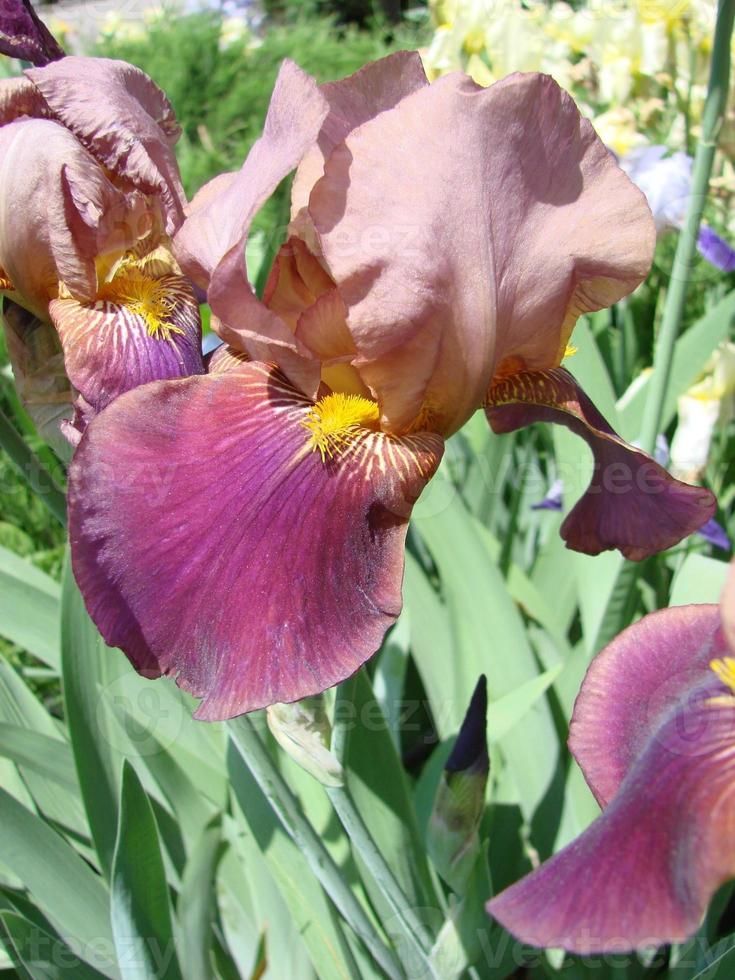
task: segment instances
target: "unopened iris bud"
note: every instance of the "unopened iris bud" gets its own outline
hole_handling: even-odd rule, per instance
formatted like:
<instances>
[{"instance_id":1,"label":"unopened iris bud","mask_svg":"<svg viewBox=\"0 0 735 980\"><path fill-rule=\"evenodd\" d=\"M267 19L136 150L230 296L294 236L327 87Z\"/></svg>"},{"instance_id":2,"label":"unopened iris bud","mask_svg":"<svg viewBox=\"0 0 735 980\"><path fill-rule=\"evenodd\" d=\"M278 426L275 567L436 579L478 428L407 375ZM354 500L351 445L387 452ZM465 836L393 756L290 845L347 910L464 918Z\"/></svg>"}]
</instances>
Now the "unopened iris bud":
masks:
<instances>
[{"instance_id":1,"label":"unopened iris bud","mask_svg":"<svg viewBox=\"0 0 735 980\"><path fill-rule=\"evenodd\" d=\"M436 869L455 892L462 894L478 854L480 845L478 829L483 813L489 769L486 730L487 698L486 677L482 675L477 684L454 747L448 759L437 790L428 830L428 849Z\"/></svg>"},{"instance_id":2,"label":"unopened iris bud","mask_svg":"<svg viewBox=\"0 0 735 980\"><path fill-rule=\"evenodd\" d=\"M331 727L327 716L323 694L292 703L277 703L267 708L267 720L271 733L284 751L302 768L324 785L330 787L340 787L344 781L343 769L336 757L329 751Z\"/></svg>"}]
</instances>

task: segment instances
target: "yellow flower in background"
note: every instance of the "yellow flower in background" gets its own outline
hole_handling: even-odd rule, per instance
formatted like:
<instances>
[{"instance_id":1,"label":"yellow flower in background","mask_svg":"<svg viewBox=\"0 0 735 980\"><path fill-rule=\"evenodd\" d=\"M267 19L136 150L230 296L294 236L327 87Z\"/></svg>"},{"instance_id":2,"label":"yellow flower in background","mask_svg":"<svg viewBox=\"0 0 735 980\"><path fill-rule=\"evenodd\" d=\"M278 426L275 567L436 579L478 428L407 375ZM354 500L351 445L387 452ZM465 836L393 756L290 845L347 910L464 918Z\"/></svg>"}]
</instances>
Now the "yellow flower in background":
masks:
<instances>
[{"instance_id":1,"label":"yellow flower in background","mask_svg":"<svg viewBox=\"0 0 735 980\"><path fill-rule=\"evenodd\" d=\"M728 342L720 345L713 355L702 378L678 399L678 425L671 447L671 470L679 479L698 480L706 468L712 441L717 426L725 424L735 417L735 343Z\"/></svg>"},{"instance_id":2,"label":"yellow flower in background","mask_svg":"<svg viewBox=\"0 0 735 980\"><path fill-rule=\"evenodd\" d=\"M638 147L648 145L648 139L638 131L636 118L632 110L622 107L616 107L596 116L592 120L595 129L602 140L619 157L625 157L632 150Z\"/></svg>"}]
</instances>

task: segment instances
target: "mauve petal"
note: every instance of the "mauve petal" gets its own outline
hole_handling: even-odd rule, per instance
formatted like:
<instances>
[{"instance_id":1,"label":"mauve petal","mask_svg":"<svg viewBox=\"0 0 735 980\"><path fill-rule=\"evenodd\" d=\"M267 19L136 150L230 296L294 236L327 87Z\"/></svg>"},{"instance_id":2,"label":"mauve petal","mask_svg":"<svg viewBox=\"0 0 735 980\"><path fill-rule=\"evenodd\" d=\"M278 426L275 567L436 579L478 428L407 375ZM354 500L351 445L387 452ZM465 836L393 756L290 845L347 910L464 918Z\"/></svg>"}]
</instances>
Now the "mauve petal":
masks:
<instances>
[{"instance_id":1,"label":"mauve petal","mask_svg":"<svg viewBox=\"0 0 735 980\"><path fill-rule=\"evenodd\" d=\"M55 294L60 280L80 299L92 299L96 293L97 281L94 260L107 246L111 235L124 224L129 211L129 200L107 178L102 168L65 128L52 120L22 119L0 128L0 182L3 192L0 202L0 264L25 304L41 318L46 318L48 299Z\"/></svg>"},{"instance_id":2,"label":"mauve petal","mask_svg":"<svg viewBox=\"0 0 735 980\"><path fill-rule=\"evenodd\" d=\"M263 303L295 332L300 315L311 307L319 296L334 290L335 285L318 261L309 251L305 243L296 237L290 237L279 250L270 271L263 294Z\"/></svg>"},{"instance_id":3,"label":"mauve petal","mask_svg":"<svg viewBox=\"0 0 735 980\"><path fill-rule=\"evenodd\" d=\"M109 644L121 646L139 670L149 675L174 674L181 686L204 699L197 712L199 719L223 719L273 703L299 699L326 689L354 672L373 653L400 610L404 539L411 506L440 461L442 440L426 433L400 441L364 429L345 454L326 462L309 445L305 423L312 404L289 385L281 374L261 364L243 363L238 368L205 377L147 385L119 398L90 424L70 469L70 531L74 571L91 615Z\"/></svg>"},{"instance_id":4,"label":"mauve petal","mask_svg":"<svg viewBox=\"0 0 735 980\"><path fill-rule=\"evenodd\" d=\"M16 119L25 116L41 118L50 116L45 102L35 86L27 78L20 76L0 80L0 126L3 126Z\"/></svg>"},{"instance_id":5,"label":"mauve petal","mask_svg":"<svg viewBox=\"0 0 735 980\"><path fill-rule=\"evenodd\" d=\"M607 809L578 839L488 904L488 911L521 941L534 945L563 948L579 954L623 951L684 941L697 930L713 893L735 873L735 698L708 670L710 681L701 672L699 686L691 689L686 709L673 709L656 728ZM699 656L696 643L690 654Z\"/></svg>"},{"instance_id":6,"label":"mauve petal","mask_svg":"<svg viewBox=\"0 0 735 980\"><path fill-rule=\"evenodd\" d=\"M429 84L418 52L400 51L374 62L367 64L351 76L321 85L319 89L329 104L329 113L324 121L316 143L307 153L297 169L292 190L292 218L308 203L310 193L315 183L323 174L325 162L335 147L360 125L396 105L406 96Z\"/></svg>"},{"instance_id":7,"label":"mauve petal","mask_svg":"<svg viewBox=\"0 0 735 980\"><path fill-rule=\"evenodd\" d=\"M480 404L499 363L511 357L532 370L558 365L575 318L582 312L608 305L631 291L647 274L655 243L655 228L643 195L622 172L571 99L548 76L516 74L484 90L462 75L446 76L356 129L333 151L308 206L329 269L348 307L348 322L361 358L355 364L379 397L386 427L398 432L421 414L445 434L456 430ZM406 388L403 372L409 347L413 383Z\"/></svg>"},{"instance_id":8,"label":"mauve petal","mask_svg":"<svg viewBox=\"0 0 735 980\"><path fill-rule=\"evenodd\" d=\"M160 200L166 233L172 235L183 222L185 199L173 147L180 131L171 106L163 91L139 69L125 62L103 58L67 57L44 68L29 69L26 73L42 95L54 116L73 133L86 149L116 177L126 180L136 188Z\"/></svg>"},{"instance_id":9,"label":"mauve petal","mask_svg":"<svg viewBox=\"0 0 735 980\"><path fill-rule=\"evenodd\" d=\"M735 560L730 565L730 570L721 599L721 612L723 629L732 655L735 656Z\"/></svg>"},{"instance_id":10,"label":"mauve petal","mask_svg":"<svg viewBox=\"0 0 735 980\"><path fill-rule=\"evenodd\" d=\"M40 66L64 57L64 52L56 40L35 12L29 0L0 0L0 53L10 57L24 60Z\"/></svg>"},{"instance_id":11,"label":"mauve petal","mask_svg":"<svg viewBox=\"0 0 735 980\"><path fill-rule=\"evenodd\" d=\"M603 807L610 803L634 763L665 718L677 704L686 706L687 695L707 675L709 662L722 654L723 643L718 605L689 605L661 610L645 617L623 632L596 657L589 668L576 701L570 728L569 746L598 802Z\"/></svg>"},{"instance_id":12,"label":"mauve petal","mask_svg":"<svg viewBox=\"0 0 735 980\"><path fill-rule=\"evenodd\" d=\"M611 428L567 370L558 368L553 370L516 373L493 385L487 395L485 412L495 433L511 432L535 422L551 422L564 425L587 442L594 455L595 463L590 486L563 522L560 534L570 549L593 555L616 547L628 559L638 561L672 546L704 525L716 512L716 500L709 490L677 481L648 455L624 442Z\"/></svg>"},{"instance_id":13,"label":"mauve petal","mask_svg":"<svg viewBox=\"0 0 735 980\"><path fill-rule=\"evenodd\" d=\"M201 328L198 305L188 282L181 276L168 275L154 282L170 306L161 335L151 335L144 317L119 300L100 298L90 304L81 304L72 299L57 299L51 302L49 311L62 343L67 375L94 412L99 412L122 393L148 382L202 374L204 370L201 349Z\"/></svg>"},{"instance_id":14,"label":"mauve petal","mask_svg":"<svg viewBox=\"0 0 735 980\"><path fill-rule=\"evenodd\" d=\"M200 285L208 285L208 302L221 323L220 334L227 343L245 348L252 357L277 363L302 390L314 395L319 385L319 367L281 319L258 300L248 280L245 259L245 247L251 223L257 212L283 179L296 167L306 151L316 139L329 109L314 80L287 59L281 67L273 92L262 136L253 146L242 168L234 178L227 174L215 189L203 189L201 202L193 208L175 239L174 250L183 271Z\"/></svg>"}]
</instances>

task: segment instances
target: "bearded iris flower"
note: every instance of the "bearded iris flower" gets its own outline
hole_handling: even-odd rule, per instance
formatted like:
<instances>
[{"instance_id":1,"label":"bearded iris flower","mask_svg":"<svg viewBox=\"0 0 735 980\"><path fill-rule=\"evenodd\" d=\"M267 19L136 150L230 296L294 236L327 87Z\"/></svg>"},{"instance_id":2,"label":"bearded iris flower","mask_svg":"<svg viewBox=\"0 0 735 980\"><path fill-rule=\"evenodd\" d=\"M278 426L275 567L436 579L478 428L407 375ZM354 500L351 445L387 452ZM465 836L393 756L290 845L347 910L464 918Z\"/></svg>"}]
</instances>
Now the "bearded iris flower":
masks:
<instances>
[{"instance_id":1,"label":"bearded iris flower","mask_svg":"<svg viewBox=\"0 0 735 980\"><path fill-rule=\"evenodd\" d=\"M149 380L201 373L199 306L171 253L170 239L183 223L185 200L173 151L179 130L168 100L146 75L126 63L103 59L66 57L0 83L0 287L9 299L29 311L51 336L58 332L66 372L76 394L77 422L79 427L123 391ZM23 376L18 357L13 366Z\"/></svg>"},{"instance_id":2,"label":"bearded iris flower","mask_svg":"<svg viewBox=\"0 0 735 980\"><path fill-rule=\"evenodd\" d=\"M735 608L735 569L731 572L721 604L675 607L650 614L621 634L592 662L579 694L571 723L569 746L604 812L579 838L489 903L488 911L522 942L584 954L623 951L682 941L695 932L717 887L735 875Z\"/></svg>"},{"instance_id":3,"label":"bearded iris flower","mask_svg":"<svg viewBox=\"0 0 735 980\"><path fill-rule=\"evenodd\" d=\"M207 376L148 384L120 397L89 425L70 471L70 530L74 571L92 617L110 646L119 646L146 676L170 675L202 701L196 717L214 720L319 692L349 676L373 653L400 610L404 538L412 506L439 464L445 440L483 406L495 430L506 431L539 419L562 422L587 439L602 464L585 498L569 516L564 533L570 546L591 553L616 546L636 559L674 543L712 516L711 494L679 483L612 432L560 363L577 316L614 302L634 289L650 268L655 233L648 206L568 98L546 75L514 75L484 91L461 73L428 84L417 54L398 53L321 88L291 62L283 63L263 131L239 173L221 175L198 192L174 243L180 267L206 292L223 345L212 357ZM279 183L295 168L291 225L260 300L249 282L243 254L253 216ZM628 473L628 493L608 493L604 471L611 466Z\"/></svg>"}]
</instances>

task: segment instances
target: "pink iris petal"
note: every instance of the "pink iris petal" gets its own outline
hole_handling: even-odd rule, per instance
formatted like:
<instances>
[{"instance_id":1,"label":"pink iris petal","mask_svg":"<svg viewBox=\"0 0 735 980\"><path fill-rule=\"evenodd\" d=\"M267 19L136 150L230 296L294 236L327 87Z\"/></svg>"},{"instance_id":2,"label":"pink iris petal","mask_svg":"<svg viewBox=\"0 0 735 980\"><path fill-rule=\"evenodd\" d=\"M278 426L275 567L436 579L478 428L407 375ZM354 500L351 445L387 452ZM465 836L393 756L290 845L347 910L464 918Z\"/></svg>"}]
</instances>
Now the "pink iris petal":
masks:
<instances>
[{"instance_id":1,"label":"pink iris petal","mask_svg":"<svg viewBox=\"0 0 735 980\"><path fill-rule=\"evenodd\" d=\"M262 137L254 144L239 174L216 178L217 187L205 186L192 204L188 218L174 241L175 253L183 271L201 286L208 286L208 300L220 323L220 332L225 340L248 351L252 357L276 362L305 391L315 395L319 382L318 365L281 319L257 299L248 279L244 258L244 250L253 217L278 185L296 166L317 137L329 109L315 82L292 62L285 61L279 73L271 100Z\"/></svg>"},{"instance_id":2,"label":"pink iris petal","mask_svg":"<svg viewBox=\"0 0 735 980\"><path fill-rule=\"evenodd\" d=\"M486 398L486 414L495 433L510 432L539 421L563 424L586 441L594 454L595 465L590 487L562 523L561 534L570 549L593 555L617 547L626 558L638 561L672 546L705 524L716 512L716 501L711 491L677 481L648 455L624 442L610 427L567 370L559 368L553 370L517 373L493 385Z\"/></svg>"},{"instance_id":3,"label":"pink iris petal","mask_svg":"<svg viewBox=\"0 0 735 980\"><path fill-rule=\"evenodd\" d=\"M52 61L63 57L64 53L56 40L35 12L29 0L3 0L0 4L0 53L10 57L25 60L37 65L44 65Z\"/></svg>"},{"instance_id":4,"label":"pink iris petal","mask_svg":"<svg viewBox=\"0 0 735 980\"><path fill-rule=\"evenodd\" d=\"M580 694L573 748L584 756L587 773L594 771L599 796L617 790L601 816L578 839L488 904L489 912L523 942L584 953L621 951L684 940L696 930L714 891L735 873L735 696L704 663L728 652L720 626L717 606L665 610L634 625L616 639L592 665ZM582 741L579 727L590 733L594 725L598 735ZM610 782L601 774L611 760L613 773Z\"/></svg>"},{"instance_id":5,"label":"pink iris petal","mask_svg":"<svg viewBox=\"0 0 735 980\"><path fill-rule=\"evenodd\" d=\"M304 424L313 405L270 367L216 356L224 370L209 376L147 385L121 396L90 424L70 469L70 531L74 571L91 615L108 643L122 647L139 671L149 676L173 674L180 685L203 699L196 717L209 720L226 718L275 702L296 700L325 689L350 675L373 653L400 610L403 544L412 504L440 462L442 439L426 433L400 440L366 430L354 434L345 452L325 462L311 446Z\"/></svg>"},{"instance_id":6,"label":"pink iris petal","mask_svg":"<svg viewBox=\"0 0 735 980\"><path fill-rule=\"evenodd\" d=\"M413 92L429 85L418 52L400 51L374 62L370 63L349 77L319 86L329 105L329 112L318 135L318 141L308 152L298 167L292 191L292 216L295 217L302 208L308 205L309 196L315 183L323 175L325 162L333 150L357 127L385 111L392 108Z\"/></svg>"},{"instance_id":7,"label":"pink iris petal","mask_svg":"<svg viewBox=\"0 0 735 980\"><path fill-rule=\"evenodd\" d=\"M93 156L117 178L123 179L143 192L153 195L161 202L166 233L172 235L183 220L185 199L173 148L180 131L168 99L149 77L137 68L124 62L101 58L67 57L42 68L29 69L26 73L43 97L50 113L68 129Z\"/></svg>"},{"instance_id":8,"label":"pink iris petal","mask_svg":"<svg viewBox=\"0 0 735 980\"><path fill-rule=\"evenodd\" d=\"M359 126L333 152L308 204L328 268L348 308L348 323L360 357L355 362L367 384L380 396L384 427L399 432L422 412L445 434L457 430L481 402L498 365L512 358L530 370L557 365L574 321L581 312L607 306L635 288L649 270L656 234L644 197L625 176L571 100L547 75L514 75L484 90L462 75L448 76L407 96L396 107ZM404 384L407 365L411 365L411 385Z\"/></svg>"},{"instance_id":9,"label":"pink iris petal","mask_svg":"<svg viewBox=\"0 0 735 980\"><path fill-rule=\"evenodd\" d=\"M113 185L95 160L63 126L50 120L22 119L0 128L0 266L25 304L41 318L46 318L48 298L56 292L60 279L78 298L90 300L96 295L97 279L94 260L111 239L123 247L130 242L120 236L122 227L127 227L127 217L136 212L135 192L127 195Z\"/></svg>"},{"instance_id":10,"label":"pink iris petal","mask_svg":"<svg viewBox=\"0 0 735 980\"><path fill-rule=\"evenodd\" d=\"M721 609L723 628L726 637L734 656L735 654L735 561L730 565L730 572L728 576L721 600Z\"/></svg>"},{"instance_id":11,"label":"pink iris petal","mask_svg":"<svg viewBox=\"0 0 735 980\"><path fill-rule=\"evenodd\" d=\"M167 275L149 282L167 304L167 311L158 333L151 334L149 325L142 313L120 301L101 299L86 305L71 299L56 299L51 302L49 311L62 343L67 373L76 390L80 392L92 412L99 412L120 394L147 382L203 374L199 308L189 283L182 276Z\"/></svg>"}]
</instances>

